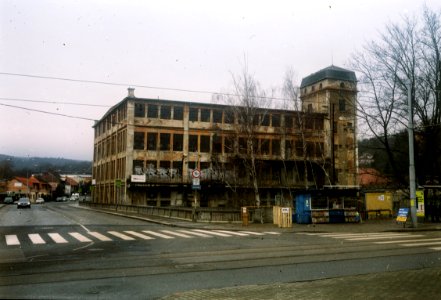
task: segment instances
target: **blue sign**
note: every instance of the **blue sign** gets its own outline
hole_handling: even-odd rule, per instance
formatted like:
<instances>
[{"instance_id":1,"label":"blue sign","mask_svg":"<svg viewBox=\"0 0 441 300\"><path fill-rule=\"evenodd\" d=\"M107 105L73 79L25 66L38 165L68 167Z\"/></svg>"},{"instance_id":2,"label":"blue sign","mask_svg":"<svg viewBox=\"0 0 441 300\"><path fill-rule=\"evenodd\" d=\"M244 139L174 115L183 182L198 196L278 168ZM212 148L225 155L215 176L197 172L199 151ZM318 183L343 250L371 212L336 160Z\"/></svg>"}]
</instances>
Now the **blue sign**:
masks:
<instances>
[{"instance_id":1,"label":"blue sign","mask_svg":"<svg viewBox=\"0 0 441 300\"><path fill-rule=\"evenodd\" d=\"M397 219L396 221L399 222L406 222L407 220L408 215L409 211L409 208L400 208L398 212Z\"/></svg>"}]
</instances>

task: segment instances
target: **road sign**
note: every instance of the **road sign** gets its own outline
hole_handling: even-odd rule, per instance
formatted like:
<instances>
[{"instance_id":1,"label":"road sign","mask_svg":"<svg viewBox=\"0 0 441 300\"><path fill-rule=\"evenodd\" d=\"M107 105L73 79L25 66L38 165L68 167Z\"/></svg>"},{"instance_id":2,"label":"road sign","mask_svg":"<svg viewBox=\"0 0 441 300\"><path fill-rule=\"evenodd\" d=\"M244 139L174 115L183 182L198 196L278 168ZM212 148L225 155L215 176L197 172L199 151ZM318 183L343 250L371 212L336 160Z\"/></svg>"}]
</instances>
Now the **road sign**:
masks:
<instances>
[{"instance_id":1,"label":"road sign","mask_svg":"<svg viewBox=\"0 0 441 300\"><path fill-rule=\"evenodd\" d=\"M192 181L192 189L195 190L200 190L201 188L200 182L200 178L193 178Z\"/></svg>"},{"instance_id":2,"label":"road sign","mask_svg":"<svg viewBox=\"0 0 441 300\"><path fill-rule=\"evenodd\" d=\"M195 168L192 172L192 177L195 178L199 178L201 174L200 170L196 169Z\"/></svg>"},{"instance_id":3,"label":"road sign","mask_svg":"<svg viewBox=\"0 0 441 300\"><path fill-rule=\"evenodd\" d=\"M400 208L398 212L397 218L396 221L399 222L406 222L407 220L409 209L407 208Z\"/></svg>"}]
</instances>

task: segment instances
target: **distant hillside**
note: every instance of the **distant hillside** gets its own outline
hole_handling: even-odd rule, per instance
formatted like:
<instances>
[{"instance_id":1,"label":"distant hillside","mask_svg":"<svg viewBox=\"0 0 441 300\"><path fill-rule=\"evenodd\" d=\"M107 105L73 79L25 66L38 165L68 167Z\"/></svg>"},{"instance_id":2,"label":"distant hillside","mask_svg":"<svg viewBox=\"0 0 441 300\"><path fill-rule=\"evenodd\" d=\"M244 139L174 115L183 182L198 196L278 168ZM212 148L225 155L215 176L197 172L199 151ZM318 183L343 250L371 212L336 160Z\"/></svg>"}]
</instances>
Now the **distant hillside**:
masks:
<instances>
[{"instance_id":1,"label":"distant hillside","mask_svg":"<svg viewBox=\"0 0 441 300\"><path fill-rule=\"evenodd\" d=\"M0 162L7 161L9 162L13 171L16 172L22 170L28 170L29 172L36 173L51 171L55 171L60 174L92 174L92 161L86 161L58 158L34 157L18 157L0 154Z\"/></svg>"}]
</instances>

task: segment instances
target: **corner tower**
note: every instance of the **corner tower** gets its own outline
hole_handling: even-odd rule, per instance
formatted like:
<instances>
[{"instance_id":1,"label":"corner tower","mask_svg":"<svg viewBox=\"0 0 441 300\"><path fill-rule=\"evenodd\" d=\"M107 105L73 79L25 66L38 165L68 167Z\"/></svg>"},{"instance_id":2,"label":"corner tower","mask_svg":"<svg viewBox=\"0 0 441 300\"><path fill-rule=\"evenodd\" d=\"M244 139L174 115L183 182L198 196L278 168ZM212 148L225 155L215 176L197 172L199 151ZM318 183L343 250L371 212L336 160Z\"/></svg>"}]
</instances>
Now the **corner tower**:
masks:
<instances>
[{"instance_id":1,"label":"corner tower","mask_svg":"<svg viewBox=\"0 0 441 300\"><path fill-rule=\"evenodd\" d=\"M326 149L327 153L326 157L330 157L329 174L331 181L333 185L357 185L357 152L356 129L356 112L357 82L355 72L334 66L329 66L302 79L300 90L300 96L302 103L302 110L306 113L311 113L315 112L327 114L324 126L327 133Z\"/></svg>"}]
</instances>

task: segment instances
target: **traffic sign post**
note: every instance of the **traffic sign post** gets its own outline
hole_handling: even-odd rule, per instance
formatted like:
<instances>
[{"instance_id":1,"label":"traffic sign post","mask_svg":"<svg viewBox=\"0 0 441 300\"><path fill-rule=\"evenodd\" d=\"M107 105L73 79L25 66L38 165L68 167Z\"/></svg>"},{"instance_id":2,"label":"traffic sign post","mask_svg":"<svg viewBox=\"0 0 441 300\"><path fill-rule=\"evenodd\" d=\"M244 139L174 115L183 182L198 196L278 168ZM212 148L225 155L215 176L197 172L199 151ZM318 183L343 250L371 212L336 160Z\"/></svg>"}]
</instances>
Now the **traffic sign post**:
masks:
<instances>
[{"instance_id":1,"label":"traffic sign post","mask_svg":"<svg viewBox=\"0 0 441 300\"><path fill-rule=\"evenodd\" d=\"M195 168L192 172L192 188L194 191L194 201L193 206L192 219L194 223L196 220L196 211L198 195L198 190L202 189L201 188L200 181L200 177L201 173L200 170L196 169Z\"/></svg>"}]
</instances>

